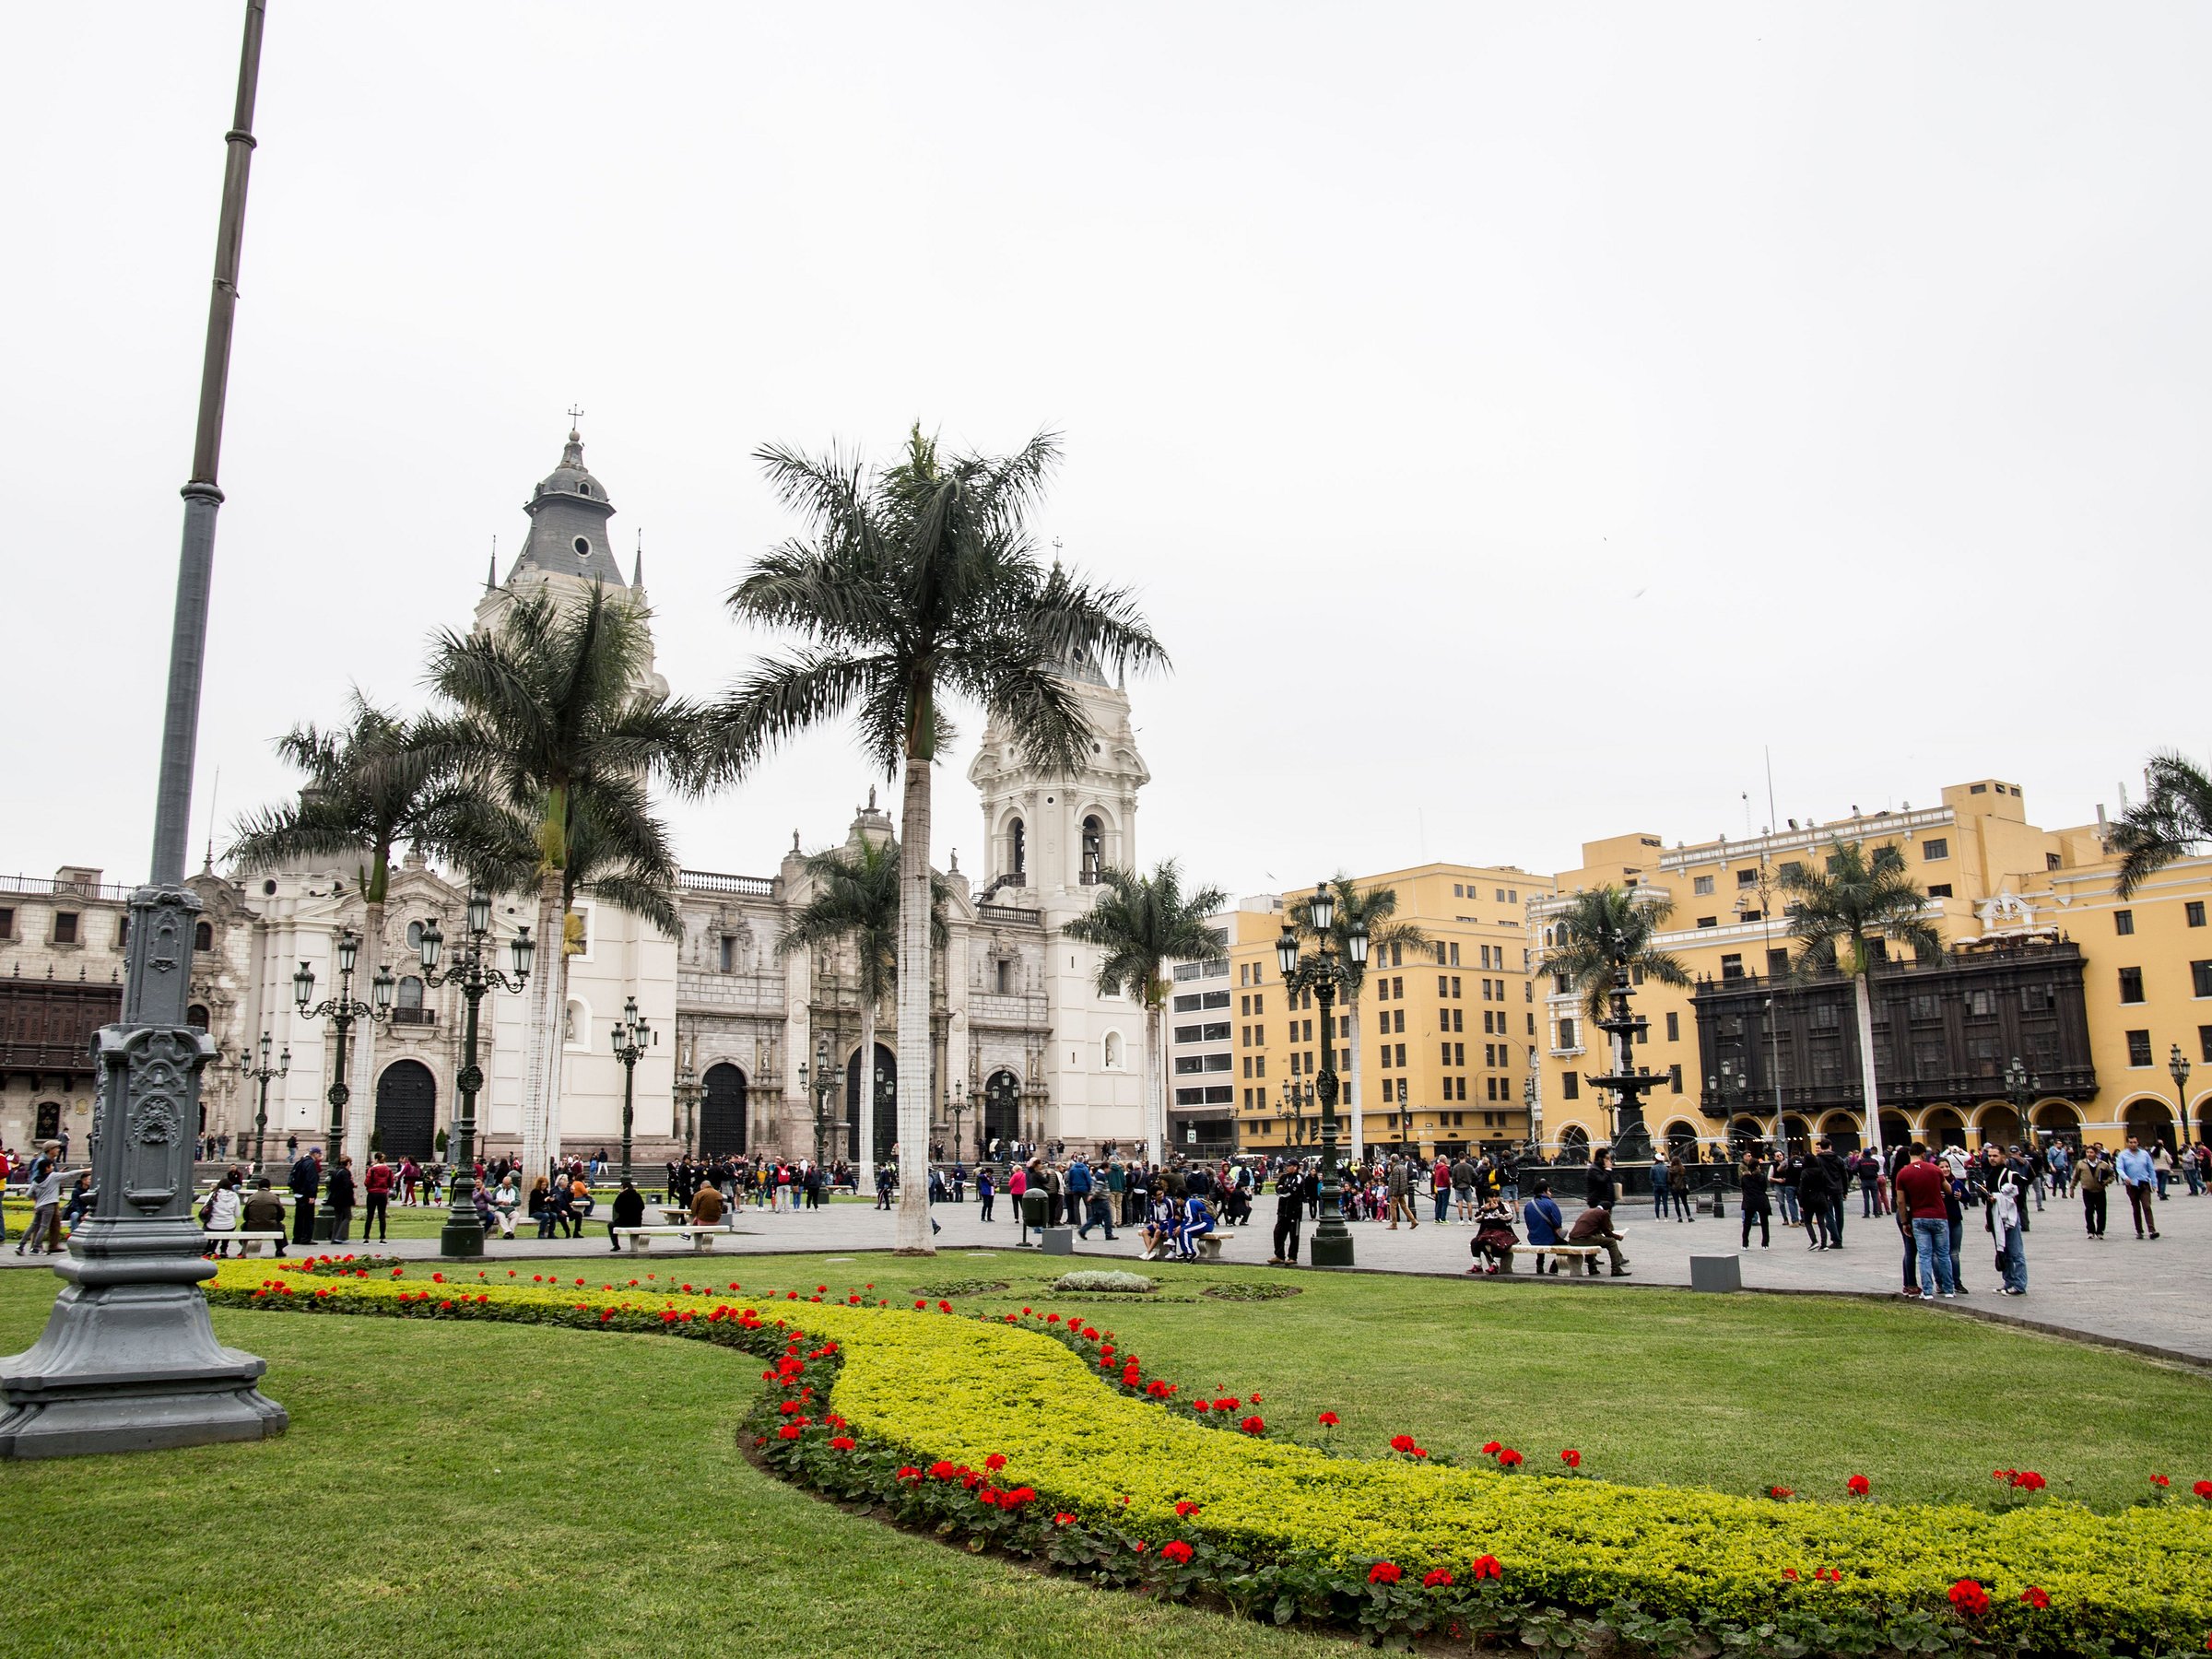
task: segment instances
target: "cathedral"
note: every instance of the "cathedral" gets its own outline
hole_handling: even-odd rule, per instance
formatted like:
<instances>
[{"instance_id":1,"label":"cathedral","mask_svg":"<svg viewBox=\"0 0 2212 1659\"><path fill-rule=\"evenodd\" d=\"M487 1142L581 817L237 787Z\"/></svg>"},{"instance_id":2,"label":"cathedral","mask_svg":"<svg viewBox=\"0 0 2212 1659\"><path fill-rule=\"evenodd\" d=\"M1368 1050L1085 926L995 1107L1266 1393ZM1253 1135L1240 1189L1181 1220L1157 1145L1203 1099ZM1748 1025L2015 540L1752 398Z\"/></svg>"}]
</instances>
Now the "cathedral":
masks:
<instances>
[{"instance_id":1,"label":"cathedral","mask_svg":"<svg viewBox=\"0 0 2212 1659\"><path fill-rule=\"evenodd\" d=\"M653 1164L681 1150L884 1159L896 1139L894 1011L888 995L877 1011L875 1053L865 1055L856 959L848 948L781 950L787 917L813 896L802 847L891 838L896 827L871 790L841 834L808 841L801 830L773 873L745 875L686 868L678 878L679 937L582 891L571 916L557 1146L583 1157L619 1148L625 1078L608 1039L631 997L653 1035L633 1080L635 1160ZM1067 675L1091 716L1094 749L1079 773L1048 777L1027 765L1005 735L986 724L968 773L980 810L981 869L943 869L948 940L932 966L931 1140L946 1155L971 1158L998 1140L1134 1149L1147 1142L1142 1006L1096 990L1098 951L1061 937L1061 926L1090 907L1103 868L1135 865L1137 795L1149 776L1135 747L1125 692L1081 664ZM290 1067L265 1084L271 1157L325 1134L335 1044L326 1025L300 1016L291 991L299 964L314 971L318 997L338 994L337 937L368 925L359 869L337 860L318 868L203 871L193 882L206 908L194 960L194 1006L220 1049L204 1081L204 1130L250 1153L264 1081L253 1075L264 1034ZM463 1001L457 989L427 985L418 965L423 924L435 916L450 940L462 929L466 883L411 853L392 876L376 959L399 975L390 1018L354 1027L346 1148L429 1159L443 1148L461 1067ZM12 899L17 925L0 934L0 994L39 987L88 1030L112 1018L102 998L120 999L122 889L79 869ZM608 533L616 508L571 429L559 464L531 492L526 539L503 578L494 564L474 618L486 628L526 588L604 586L646 603L641 556L626 580ZM25 1073L11 1064L0 1099L0 1141L18 1146L52 1125L88 1125L91 1082L84 1041L58 1032ZM490 1155L521 1151L527 997L493 993L481 1005L479 1132ZM504 894L494 904L498 947L535 916L533 897ZM59 966L39 946L66 909L74 951ZM365 945L352 993L367 1000ZM938 778L940 819L958 817Z\"/></svg>"}]
</instances>

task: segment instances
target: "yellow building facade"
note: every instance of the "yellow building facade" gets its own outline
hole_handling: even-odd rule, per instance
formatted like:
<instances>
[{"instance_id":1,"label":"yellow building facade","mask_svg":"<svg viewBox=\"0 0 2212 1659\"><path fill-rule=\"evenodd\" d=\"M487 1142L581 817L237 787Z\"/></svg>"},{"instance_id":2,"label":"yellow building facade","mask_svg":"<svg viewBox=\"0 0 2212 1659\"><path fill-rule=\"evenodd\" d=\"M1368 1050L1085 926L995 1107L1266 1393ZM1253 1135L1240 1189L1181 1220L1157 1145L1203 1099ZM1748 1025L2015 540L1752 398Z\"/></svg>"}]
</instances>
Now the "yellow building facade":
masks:
<instances>
[{"instance_id":1,"label":"yellow building facade","mask_svg":"<svg viewBox=\"0 0 2212 1659\"><path fill-rule=\"evenodd\" d=\"M1816 868L1838 839L1872 851L1892 846L1928 896L1926 913L1947 942L1943 963L1888 962L1876 970L1877 1076L1886 1143L1913 1138L1971 1145L2023 1138L2022 1112L2038 1130L2115 1145L2127 1134L2204 1136L2212 1092L2212 859L2187 859L2157 875L2127 903L2116 898L2117 863L2101 823L2049 830L2030 823L2020 786L1992 777L1944 788L1937 803L1688 844L1641 832L1584 843L1583 865L1556 877L1556 894L1529 907L1538 1034L1536 1139L1550 1154L1571 1156L1612 1138L1611 1100L1586 1079L1613 1070L1606 1035L1590 1028L1575 995L1540 968L1569 896L1610 883L1648 894L1668 907L1658 943L1690 972L1691 989L1640 983L1631 1007L1648 1022L1633 1063L1660 1080L1646 1097L1645 1122L1655 1141L1699 1142L1827 1135L1855 1147L1865 1133L1854 1021L1835 1015L1848 1002L1790 976L1801 943L1793 936L1783 875L1794 864Z\"/></svg>"},{"instance_id":2,"label":"yellow building facade","mask_svg":"<svg viewBox=\"0 0 2212 1659\"><path fill-rule=\"evenodd\" d=\"M1305 1099L1328 1048L1339 1077L1340 1147L1348 1156L1356 1143L1362 1151L1418 1147L1427 1154L1524 1141L1529 1135L1528 1082L1538 1019L1531 971L1529 906L1550 897L1553 882L1518 868L1436 863L1354 878L1361 894L1388 887L1398 895L1394 921L1417 925L1428 942L1375 947L1357 1004L1324 1018L1309 991L1292 1000L1282 985L1277 951L1283 918L1279 899L1247 901L1227 924L1238 1065L1238 1143L1246 1152L1277 1152L1318 1146L1318 1107Z\"/></svg>"}]
</instances>

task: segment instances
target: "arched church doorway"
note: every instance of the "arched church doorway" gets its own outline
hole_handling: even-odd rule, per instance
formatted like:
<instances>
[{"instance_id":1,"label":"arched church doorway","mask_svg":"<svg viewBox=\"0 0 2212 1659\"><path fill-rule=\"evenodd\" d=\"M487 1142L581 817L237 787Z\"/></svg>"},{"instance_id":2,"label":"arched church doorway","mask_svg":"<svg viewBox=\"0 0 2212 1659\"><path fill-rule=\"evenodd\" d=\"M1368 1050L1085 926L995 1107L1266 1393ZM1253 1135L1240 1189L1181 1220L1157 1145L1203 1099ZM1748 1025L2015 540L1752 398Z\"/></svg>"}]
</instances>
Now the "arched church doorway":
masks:
<instances>
[{"instance_id":1,"label":"arched church doorway","mask_svg":"<svg viewBox=\"0 0 2212 1659\"><path fill-rule=\"evenodd\" d=\"M874 1153L878 1162L889 1161L896 1138L897 1061L891 1050L880 1042L876 1045L873 1076L875 1100L874 1113ZM861 1052L856 1048L848 1062L844 1101L847 1146L843 1156L856 1162L861 1157L859 1106L862 1086Z\"/></svg>"},{"instance_id":2,"label":"arched church doorway","mask_svg":"<svg viewBox=\"0 0 2212 1659\"><path fill-rule=\"evenodd\" d=\"M709 1159L745 1153L747 1148L747 1077L738 1066L725 1062L710 1066L703 1076L699 1131L700 1155Z\"/></svg>"},{"instance_id":3,"label":"arched church doorway","mask_svg":"<svg viewBox=\"0 0 2212 1659\"><path fill-rule=\"evenodd\" d=\"M424 1162L432 1158L435 1124L436 1080L429 1068L418 1061L403 1058L384 1069L377 1083L374 1123L381 1154L387 1159L412 1158Z\"/></svg>"},{"instance_id":4,"label":"arched church doorway","mask_svg":"<svg viewBox=\"0 0 2212 1659\"><path fill-rule=\"evenodd\" d=\"M998 1142L1010 1144L1018 1137L1020 1082L1010 1071L1001 1069L992 1074L985 1085L983 1104L982 1136L986 1148Z\"/></svg>"}]
</instances>

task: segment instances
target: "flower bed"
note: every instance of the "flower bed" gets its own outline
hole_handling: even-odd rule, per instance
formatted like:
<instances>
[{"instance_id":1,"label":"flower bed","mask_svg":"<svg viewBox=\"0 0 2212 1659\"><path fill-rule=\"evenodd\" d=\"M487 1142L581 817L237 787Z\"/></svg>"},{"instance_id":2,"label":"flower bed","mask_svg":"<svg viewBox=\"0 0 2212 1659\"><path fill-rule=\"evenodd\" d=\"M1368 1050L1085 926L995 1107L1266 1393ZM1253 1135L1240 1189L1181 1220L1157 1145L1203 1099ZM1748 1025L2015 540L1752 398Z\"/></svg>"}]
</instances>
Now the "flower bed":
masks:
<instances>
[{"instance_id":1,"label":"flower bed","mask_svg":"<svg viewBox=\"0 0 2212 1659\"><path fill-rule=\"evenodd\" d=\"M2106 1516L2033 1494L2000 1513L1959 1505L1783 1501L1515 1472L1499 1449L1487 1467L1440 1466L1406 1435L1396 1457L1353 1458L1270 1437L1257 1402L1189 1402L1101 1332L1060 1317L956 1318L944 1300L892 1311L823 1288L738 1297L677 1287L304 1275L284 1265L223 1263L208 1292L218 1304L520 1321L706 1337L774 1360L747 1428L771 1467L839 1497L877 1502L901 1520L968 1534L1109 1583L1146 1582L1165 1594L1214 1594L1241 1611L1351 1623L1381 1634L1514 1632L1529 1647L1580 1645L1574 1615L1639 1650L1706 1651L1725 1635L1744 1653L2004 1650L2055 1653L2199 1651L2212 1613L2212 1512L2176 1501Z\"/></svg>"}]
</instances>

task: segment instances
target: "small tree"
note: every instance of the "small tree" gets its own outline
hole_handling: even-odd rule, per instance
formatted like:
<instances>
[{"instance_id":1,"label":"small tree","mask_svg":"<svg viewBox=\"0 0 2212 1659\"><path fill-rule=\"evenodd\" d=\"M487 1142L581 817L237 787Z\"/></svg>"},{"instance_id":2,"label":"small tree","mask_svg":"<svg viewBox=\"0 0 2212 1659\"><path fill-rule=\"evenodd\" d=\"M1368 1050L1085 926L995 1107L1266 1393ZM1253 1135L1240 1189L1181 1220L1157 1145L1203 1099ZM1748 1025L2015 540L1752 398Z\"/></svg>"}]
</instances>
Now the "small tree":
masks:
<instances>
[{"instance_id":1,"label":"small tree","mask_svg":"<svg viewBox=\"0 0 2212 1659\"><path fill-rule=\"evenodd\" d=\"M1690 975L1677 958L1654 944L1662 924L1672 912L1671 900L1641 890L1610 884L1576 893L1553 924L1554 941L1537 970L1562 978L1579 998L1578 1006L1586 1022L1602 1018L1619 974L1680 988L1690 985ZM1616 1058L1624 1075L1632 1065L1626 1050Z\"/></svg>"},{"instance_id":2,"label":"small tree","mask_svg":"<svg viewBox=\"0 0 2212 1659\"><path fill-rule=\"evenodd\" d=\"M1924 958L1939 954L1944 945L1939 929L1924 913L1928 897L1907 871L1902 856L1894 845L1882 845L1869 854L1861 843L1832 839L1823 872L1798 865L1784 867L1780 886L1794 900L1790 931L1806 944L1794 969L1801 977L1841 972L1853 981L1868 1147L1878 1151L1883 1146L1871 1015L1870 977L1879 955L1875 943L1893 939Z\"/></svg>"},{"instance_id":3,"label":"small tree","mask_svg":"<svg viewBox=\"0 0 2212 1659\"><path fill-rule=\"evenodd\" d=\"M1103 951L1095 983L1101 994L1129 994L1143 1006L1147 1103L1147 1134L1156 1160L1166 1157L1167 1135L1160 1020L1169 985L1165 971L1174 960L1210 958L1223 947L1223 934L1208 921L1229 902L1223 889L1207 886L1184 894L1178 864L1169 859L1147 876L1104 867L1092 911L1064 924L1063 935Z\"/></svg>"}]
</instances>

